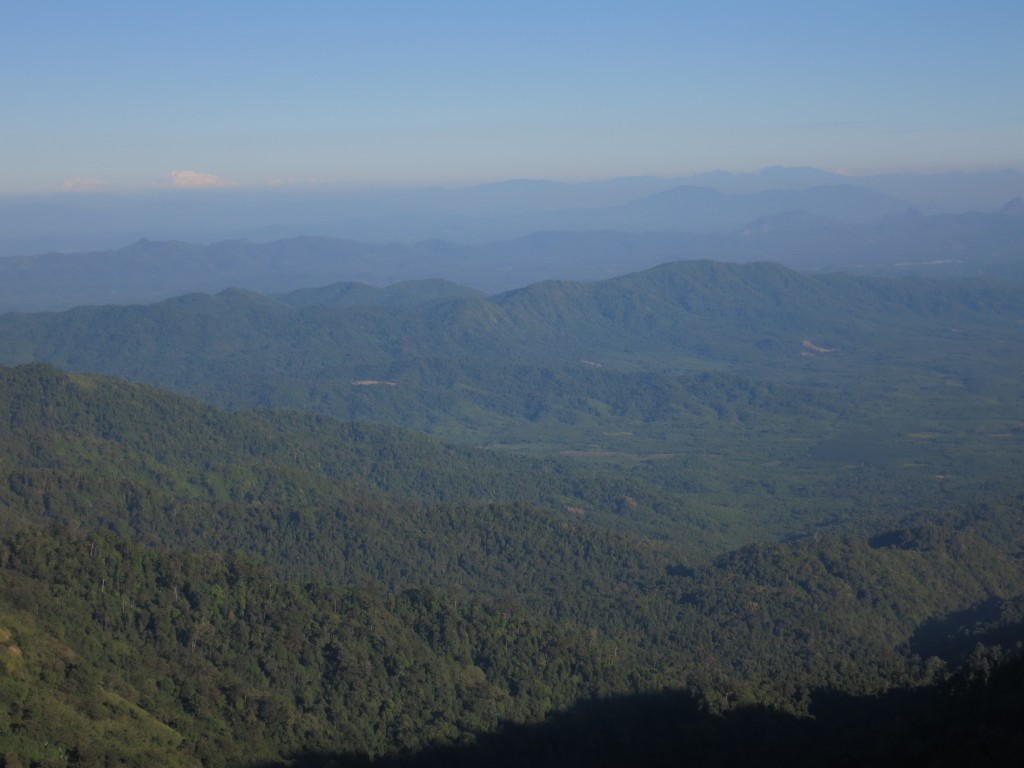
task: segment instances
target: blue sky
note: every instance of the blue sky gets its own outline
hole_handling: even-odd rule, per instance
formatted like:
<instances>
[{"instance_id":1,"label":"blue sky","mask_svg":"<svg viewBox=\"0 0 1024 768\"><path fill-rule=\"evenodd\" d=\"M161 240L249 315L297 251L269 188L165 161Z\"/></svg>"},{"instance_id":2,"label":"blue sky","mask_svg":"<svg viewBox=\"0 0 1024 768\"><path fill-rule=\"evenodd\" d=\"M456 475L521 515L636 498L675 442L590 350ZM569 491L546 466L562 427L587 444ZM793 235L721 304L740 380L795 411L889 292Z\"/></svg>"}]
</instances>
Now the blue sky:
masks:
<instances>
[{"instance_id":1,"label":"blue sky","mask_svg":"<svg viewBox=\"0 0 1024 768\"><path fill-rule=\"evenodd\" d=\"M715 169L750 171L769 165L807 165L856 174L1024 167L1024 101L1019 80L1024 69L1024 2L785 2L387 2L60 2L7 0L0 11L0 195L94 189L126 190L178 185L305 183L368 185L466 184L512 178L595 179L626 175L679 175Z\"/></svg>"}]
</instances>

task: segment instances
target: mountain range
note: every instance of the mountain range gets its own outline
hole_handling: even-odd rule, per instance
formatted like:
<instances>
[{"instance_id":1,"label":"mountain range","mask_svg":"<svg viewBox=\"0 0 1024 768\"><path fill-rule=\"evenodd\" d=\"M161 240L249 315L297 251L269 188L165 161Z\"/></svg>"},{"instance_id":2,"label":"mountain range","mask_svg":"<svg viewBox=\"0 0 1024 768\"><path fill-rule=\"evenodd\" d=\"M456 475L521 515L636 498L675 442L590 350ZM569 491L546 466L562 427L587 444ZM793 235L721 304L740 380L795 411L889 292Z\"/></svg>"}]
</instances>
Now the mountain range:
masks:
<instances>
[{"instance_id":1,"label":"mountain range","mask_svg":"<svg viewBox=\"0 0 1024 768\"><path fill-rule=\"evenodd\" d=\"M262 243L237 240L204 245L143 240L115 251L0 258L0 311L60 310L79 305L149 302L195 291L216 292L231 287L260 292L278 292L317 287L340 281L383 287L409 280L440 279L488 294L553 279L600 280L682 259L736 262L771 261L803 271L941 277L987 276L1020 280L1024 277L1024 261L1018 244L1024 240L1024 221L1011 200L998 213L924 216L911 211L864 223L793 210L764 215L723 234L680 231L635 232L598 229L587 231L547 231L483 245L462 245L436 240L411 244L381 244L308 237ZM668 218L675 207L688 208L679 198L691 198L693 190L685 188L646 200L643 209ZM584 212L594 226L615 224L614 216Z\"/></svg>"},{"instance_id":2,"label":"mountain range","mask_svg":"<svg viewBox=\"0 0 1024 768\"><path fill-rule=\"evenodd\" d=\"M274 240L308 235L380 243L445 240L461 244L480 244L516 238L543 229L609 228L612 220L616 228L715 231L742 226L755 218L798 208L855 222L912 208L927 215L998 211L1009 199L1024 195L1024 177L1015 171L850 177L815 169L774 167L752 174L709 173L676 178L634 177L579 183L519 180L470 187L397 190L353 190L300 186L263 189L151 190L134 194L107 192L12 198L0 202L0 256L121 248L140 238L208 243L227 239Z\"/></svg>"},{"instance_id":3,"label":"mountain range","mask_svg":"<svg viewBox=\"0 0 1024 768\"><path fill-rule=\"evenodd\" d=\"M813 169L768 168L758 174L710 174L683 180L639 178L576 185L522 181L458 190L416 190L313 200L302 190L281 190L297 220L329 222L321 234L392 233L379 241L310 236L260 242L250 218L273 197L237 189L135 198L123 211L152 237L184 211L194 232L223 225L227 205L250 240L140 240L116 250L0 257L0 765L39 768L100 765L281 767L475 765L1018 764L1024 631L1024 257L1024 214L1016 173L875 178L873 186ZM79 197L64 212L72 239L110 224L102 197ZM48 203L0 213L5 227L54 223ZM398 232L430 232L429 240L386 241ZM965 199L989 201L980 212L956 206Z\"/></svg>"}]
</instances>

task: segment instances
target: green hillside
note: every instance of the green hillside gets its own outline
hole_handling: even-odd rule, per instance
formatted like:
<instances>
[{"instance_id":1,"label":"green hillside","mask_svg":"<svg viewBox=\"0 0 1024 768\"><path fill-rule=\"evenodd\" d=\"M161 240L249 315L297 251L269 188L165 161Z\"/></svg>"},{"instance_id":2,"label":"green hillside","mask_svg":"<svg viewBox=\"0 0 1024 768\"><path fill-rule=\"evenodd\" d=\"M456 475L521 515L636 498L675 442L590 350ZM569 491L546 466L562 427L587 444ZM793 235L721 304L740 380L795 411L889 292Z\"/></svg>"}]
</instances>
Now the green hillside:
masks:
<instances>
[{"instance_id":1,"label":"green hillside","mask_svg":"<svg viewBox=\"0 0 1024 768\"><path fill-rule=\"evenodd\" d=\"M598 284L548 283L495 297L444 298L448 285L405 286L392 295L339 286L284 299L234 291L155 304L0 317L2 359L30 364L0 368L0 749L5 765L302 765L517 762L549 764L606 747L608 763L626 763L631 740L644 739L655 765L688 750L713 766L766 750L792 763L796 744L808 745L803 764L834 762L841 742L856 765L931 754L944 737L953 751L986 739L983 728L1020 704L999 680L1013 680L1024 626L1024 406L1019 385L1024 357L1019 289L984 282L936 283L802 276L771 265L742 266L676 264ZM913 721L917 743L904 742L892 723ZM955 716L967 724L959 737L948 726ZM989 740L1004 754L1005 728ZM873 737L883 752L861 749Z\"/></svg>"},{"instance_id":2,"label":"green hillside","mask_svg":"<svg viewBox=\"0 0 1024 768\"><path fill-rule=\"evenodd\" d=\"M498 493L495 500L554 501L578 508L599 525L690 545L694 552L721 551L749 542L811 532L823 525L856 525L942 504L967 502L978 492L1017 492L1024 451L1024 408L1019 385L1024 357L1020 287L979 281L938 282L801 275L771 264L739 265L686 261L598 283L544 283L496 297L434 301L413 306L348 306L304 299L289 303L236 290L213 296L193 295L150 306L83 308L60 314L0 316L0 361L45 361L71 370L99 372L170 387L226 409L289 408L362 423L390 424L431 434L451 443L544 458L549 479L535 484L514 468L500 481L478 482L477 499L506 483L542 492ZM435 295L434 284L401 295ZM559 467L571 462L573 480Z\"/></svg>"},{"instance_id":3,"label":"green hillside","mask_svg":"<svg viewBox=\"0 0 1024 768\"><path fill-rule=\"evenodd\" d=\"M518 476L538 489L546 475L505 454L476 456L385 428L360 427L289 414L230 414L140 385L28 366L4 371L2 538L0 561L4 710L0 749L10 763L234 765L280 760L303 753L382 755L471 741L507 723L536 723L579 700L685 689L709 713L756 705L803 717L830 691L861 696L943 680L979 642L1013 651L1024 591L1020 498L992 494L968 507L948 504L863 533L825 533L785 543L761 544L698 560L686 546L613 531L560 502L476 499L451 479ZM442 455L452 463L449 476L437 471Z\"/></svg>"}]
</instances>

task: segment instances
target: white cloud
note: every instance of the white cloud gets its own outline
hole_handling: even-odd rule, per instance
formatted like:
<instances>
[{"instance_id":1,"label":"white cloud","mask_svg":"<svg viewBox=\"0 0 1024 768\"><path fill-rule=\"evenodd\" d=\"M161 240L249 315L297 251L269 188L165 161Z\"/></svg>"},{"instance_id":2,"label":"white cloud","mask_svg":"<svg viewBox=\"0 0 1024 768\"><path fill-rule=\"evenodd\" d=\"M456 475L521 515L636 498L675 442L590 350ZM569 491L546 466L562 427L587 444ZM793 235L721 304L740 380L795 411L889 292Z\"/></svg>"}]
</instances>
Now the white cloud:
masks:
<instances>
[{"instance_id":1,"label":"white cloud","mask_svg":"<svg viewBox=\"0 0 1024 768\"><path fill-rule=\"evenodd\" d=\"M237 182L223 179L213 174L189 170L176 170L170 172L171 180L171 186L175 188L222 188L238 186Z\"/></svg>"},{"instance_id":2,"label":"white cloud","mask_svg":"<svg viewBox=\"0 0 1024 768\"><path fill-rule=\"evenodd\" d=\"M91 178L75 177L62 182L61 189L65 191L76 192L85 192L96 191L108 186L109 182L101 179Z\"/></svg>"}]
</instances>

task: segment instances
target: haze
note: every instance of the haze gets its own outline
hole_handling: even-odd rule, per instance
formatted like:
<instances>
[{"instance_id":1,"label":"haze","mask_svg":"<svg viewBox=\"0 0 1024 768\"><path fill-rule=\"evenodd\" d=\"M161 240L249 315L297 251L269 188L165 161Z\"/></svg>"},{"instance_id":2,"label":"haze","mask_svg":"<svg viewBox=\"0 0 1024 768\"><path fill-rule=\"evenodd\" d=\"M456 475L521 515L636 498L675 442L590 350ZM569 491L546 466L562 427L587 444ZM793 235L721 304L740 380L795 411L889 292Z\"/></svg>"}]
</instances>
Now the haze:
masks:
<instances>
[{"instance_id":1,"label":"haze","mask_svg":"<svg viewBox=\"0 0 1024 768\"><path fill-rule=\"evenodd\" d=\"M925 172L1021 169L1024 103L1019 96L1024 6L1013 2L932 2L889 4L755 3L592 2L489 4L463 2L309 3L294 5L184 2L160 6L115 2L15 2L5 4L0 46L3 117L0 126L0 196L217 188L231 190L286 185L353 187L464 185L522 177L575 181L631 176L681 176L718 169L748 173L769 165L808 166L856 176L901 171Z\"/></svg>"}]
</instances>

